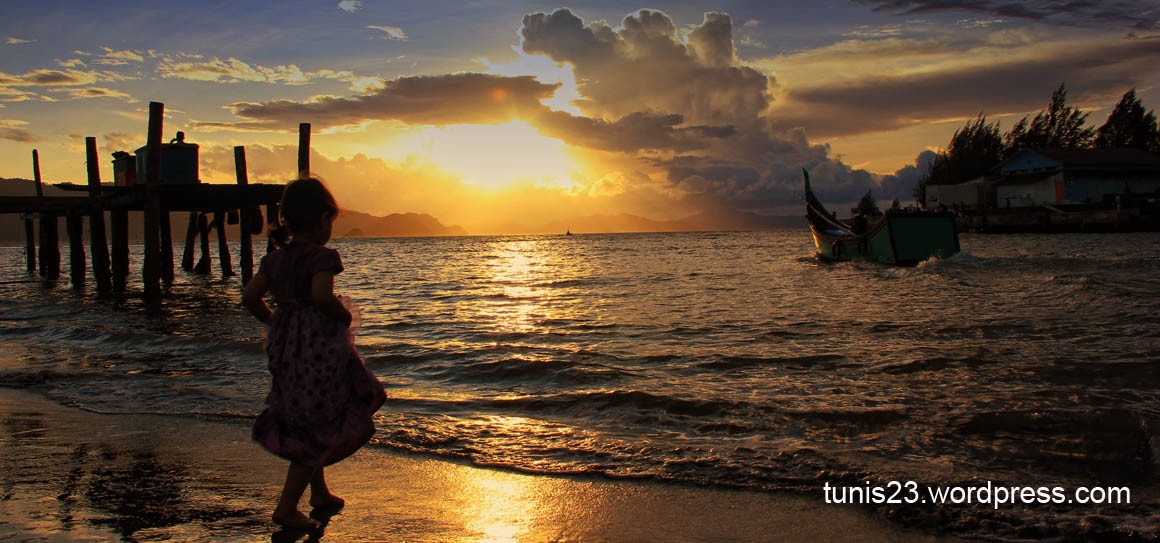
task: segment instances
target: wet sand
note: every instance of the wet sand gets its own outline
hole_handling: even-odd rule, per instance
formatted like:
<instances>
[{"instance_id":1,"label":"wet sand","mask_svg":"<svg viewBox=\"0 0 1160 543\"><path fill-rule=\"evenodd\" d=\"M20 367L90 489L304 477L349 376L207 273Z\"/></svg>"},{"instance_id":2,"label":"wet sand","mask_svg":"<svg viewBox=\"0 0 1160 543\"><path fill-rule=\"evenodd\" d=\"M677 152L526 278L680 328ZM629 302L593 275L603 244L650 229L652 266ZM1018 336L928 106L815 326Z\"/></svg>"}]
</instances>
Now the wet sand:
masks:
<instances>
[{"instance_id":1,"label":"wet sand","mask_svg":"<svg viewBox=\"0 0 1160 543\"><path fill-rule=\"evenodd\" d=\"M99 541L297 541L311 538L337 542L357 541L456 542L494 541L725 542L772 541L930 542L951 540L903 529L854 506L826 505L817 497L693 488L661 484L527 475L367 448L327 470L333 491L347 499L347 508L329 520L324 532L312 534L278 532L268 519L287 465L252 443L245 422L218 422L150 415L99 415L61 406L27 391L0 389L0 541L94 542Z\"/></svg>"}]
</instances>

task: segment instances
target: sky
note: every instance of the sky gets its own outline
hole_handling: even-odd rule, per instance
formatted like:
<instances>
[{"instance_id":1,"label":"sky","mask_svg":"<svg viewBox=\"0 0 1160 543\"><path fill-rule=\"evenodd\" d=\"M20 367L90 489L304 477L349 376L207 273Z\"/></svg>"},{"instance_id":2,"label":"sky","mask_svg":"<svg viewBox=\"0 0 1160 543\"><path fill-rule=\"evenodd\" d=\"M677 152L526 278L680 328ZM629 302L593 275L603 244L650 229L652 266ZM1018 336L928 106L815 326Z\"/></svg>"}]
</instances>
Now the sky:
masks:
<instances>
[{"instance_id":1,"label":"sky","mask_svg":"<svg viewBox=\"0 0 1160 543\"><path fill-rule=\"evenodd\" d=\"M401 212L427 213L475 233L511 232L563 218L625 213L657 220L730 212L789 215L801 213L801 168L808 168L822 200L840 205L870 191L880 200L908 199L924 168L957 128L982 113L1005 129L1046 106L1054 89L1065 83L1070 103L1089 113L1089 125L1100 126L1122 94L1133 88L1149 110L1160 104L1160 0L851 0L847 1L707 0L642 4L611 0L570 2L317 0L158 2L43 1L0 4L0 178L32 178L31 150L38 149L46 182L85 182L84 137L97 137L103 180L112 181L111 152L144 146L149 101L164 102L166 140L180 130L201 147L200 178L205 182L234 183L233 146L246 146L251 182L282 183L295 176L298 123L313 124L311 169L326 181L344 208L380 215Z\"/></svg>"}]
</instances>

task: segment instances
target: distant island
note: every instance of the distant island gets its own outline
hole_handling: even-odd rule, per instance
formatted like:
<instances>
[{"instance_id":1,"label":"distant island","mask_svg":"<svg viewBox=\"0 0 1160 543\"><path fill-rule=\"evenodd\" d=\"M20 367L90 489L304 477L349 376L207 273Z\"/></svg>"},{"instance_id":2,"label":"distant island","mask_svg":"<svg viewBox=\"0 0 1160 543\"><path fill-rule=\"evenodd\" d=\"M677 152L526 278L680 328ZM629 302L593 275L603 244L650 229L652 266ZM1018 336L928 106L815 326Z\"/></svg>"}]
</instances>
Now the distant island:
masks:
<instances>
[{"instance_id":1,"label":"distant island","mask_svg":"<svg viewBox=\"0 0 1160 543\"><path fill-rule=\"evenodd\" d=\"M343 210L334 227L335 237L401 237L454 236L469 235L466 230L458 226L447 226L431 215L420 213L397 213L384 216L376 216L352 210ZM0 242L24 242L24 229L18 214L0 214ZM26 179L0 179L0 196L31 196L35 194L34 182ZM172 232L184 233L188 222L188 213L175 213L171 217ZM130 219L130 239L142 240L141 219ZM77 196L47 183L44 188L46 197ZM231 240L237 236L236 228L227 228L227 235Z\"/></svg>"},{"instance_id":2,"label":"distant island","mask_svg":"<svg viewBox=\"0 0 1160 543\"><path fill-rule=\"evenodd\" d=\"M466 230L458 226L446 226L433 216L422 213L395 213L384 216L378 216L351 210L342 210L333 228L335 237L344 238L375 237L417 237L440 236L460 236L469 235Z\"/></svg>"},{"instance_id":3,"label":"distant island","mask_svg":"<svg viewBox=\"0 0 1160 543\"><path fill-rule=\"evenodd\" d=\"M597 214L568 218L541 224L526 224L513 221L505 224L492 224L480 231L470 231L459 225L444 225L437 217L424 213L396 213L380 216L344 208L334 226L334 238L462 236L476 234L514 235L561 234L569 230L577 234L645 232L736 231L754 231L805 227L804 215L766 215L730 210L700 213L677 219L657 220L626 213ZM23 242L23 225L18 214L0 214L0 242ZM24 179L0 179L0 196L31 196L35 194L33 181ZM187 213L171 213L172 232L185 233L188 219ZM140 219L130 219L130 238L135 241L143 239ZM47 197L76 195L47 183L44 188ZM232 240L237 236L236 228L229 228L226 235ZM175 240L182 235L175 234Z\"/></svg>"}]
</instances>

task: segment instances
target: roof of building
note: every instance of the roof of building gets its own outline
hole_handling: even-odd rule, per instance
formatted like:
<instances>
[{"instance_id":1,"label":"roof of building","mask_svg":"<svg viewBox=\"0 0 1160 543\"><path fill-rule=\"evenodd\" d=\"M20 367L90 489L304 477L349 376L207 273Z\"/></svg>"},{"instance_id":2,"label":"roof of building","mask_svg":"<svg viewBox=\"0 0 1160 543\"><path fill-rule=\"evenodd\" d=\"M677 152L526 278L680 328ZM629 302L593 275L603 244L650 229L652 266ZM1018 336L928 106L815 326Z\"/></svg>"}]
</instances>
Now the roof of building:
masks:
<instances>
[{"instance_id":1,"label":"roof of building","mask_svg":"<svg viewBox=\"0 0 1160 543\"><path fill-rule=\"evenodd\" d=\"M1124 148L1112 149L1072 149L1050 148L1025 149L1015 155L1026 152L1034 153L1060 163L1065 168L1071 167L1090 168L1096 167L1105 168L1160 168L1160 155L1154 154L1144 150Z\"/></svg>"}]
</instances>

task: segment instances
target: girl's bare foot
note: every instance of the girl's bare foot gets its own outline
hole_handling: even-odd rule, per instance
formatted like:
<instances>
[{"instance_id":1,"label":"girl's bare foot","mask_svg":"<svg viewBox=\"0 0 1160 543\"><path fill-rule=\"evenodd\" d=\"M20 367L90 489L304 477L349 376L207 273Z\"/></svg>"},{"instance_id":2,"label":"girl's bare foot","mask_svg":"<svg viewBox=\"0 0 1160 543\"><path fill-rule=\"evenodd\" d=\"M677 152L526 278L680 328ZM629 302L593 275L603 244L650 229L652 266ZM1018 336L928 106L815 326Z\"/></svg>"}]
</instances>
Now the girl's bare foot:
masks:
<instances>
[{"instance_id":1,"label":"girl's bare foot","mask_svg":"<svg viewBox=\"0 0 1160 543\"><path fill-rule=\"evenodd\" d=\"M275 512L272 517L273 522L285 528L290 529L311 530L320 527L319 523L296 509L293 513L286 514Z\"/></svg>"},{"instance_id":2,"label":"girl's bare foot","mask_svg":"<svg viewBox=\"0 0 1160 543\"><path fill-rule=\"evenodd\" d=\"M344 508L345 501L341 498L333 494L328 494L325 496L316 497L312 495L309 503L315 510L334 511Z\"/></svg>"}]
</instances>

